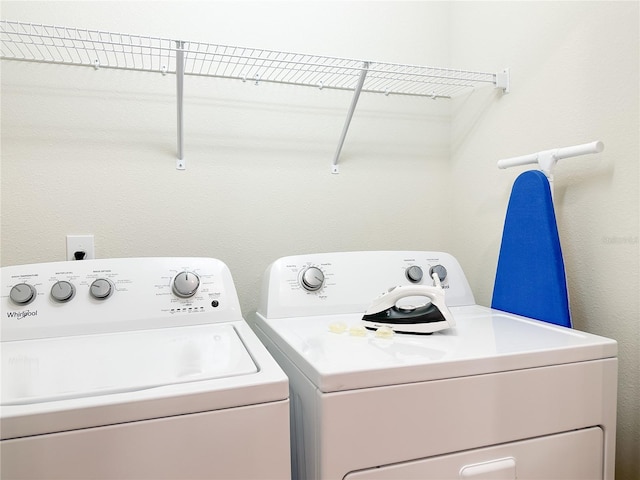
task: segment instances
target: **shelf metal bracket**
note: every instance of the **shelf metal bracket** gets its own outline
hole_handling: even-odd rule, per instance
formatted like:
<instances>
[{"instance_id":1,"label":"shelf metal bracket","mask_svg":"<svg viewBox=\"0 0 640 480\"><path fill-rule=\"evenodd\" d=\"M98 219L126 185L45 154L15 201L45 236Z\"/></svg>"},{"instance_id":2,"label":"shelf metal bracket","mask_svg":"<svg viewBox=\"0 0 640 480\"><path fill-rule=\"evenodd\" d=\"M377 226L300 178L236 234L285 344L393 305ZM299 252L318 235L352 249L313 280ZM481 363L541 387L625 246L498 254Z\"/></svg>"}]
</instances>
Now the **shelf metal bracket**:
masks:
<instances>
[{"instance_id":1,"label":"shelf metal bracket","mask_svg":"<svg viewBox=\"0 0 640 480\"><path fill-rule=\"evenodd\" d=\"M354 94L351 103L343 128L333 160L331 169L331 173L335 174L339 173L338 161L354 112L361 92L366 78L370 63L368 62L363 62L363 67L361 70L357 85L354 90Z\"/></svg>"},{"instance_id":2,"label":"shelf metal bracket","mask_svg":"<svg viewBox=\"0 0 640 480\"><path fill-rule=\"evenodd\" d=\"M502 88L504 94L510 93L510 69L506 68L501 72L496 74L496 80L495 82L496 88Z\"/></svg>"},{"instance_id":3,"label":"shelf metal bracket","mask_svg":"<svg viewBox=\"0 0 640 480\"><path fill-rule=\"evenodd\" d=\"M184 158L183 147L184 134L183 125L183 103L184 81L184 71L185 67L184 56L184 51L185 41L175 41L176 45L176 76L177 98L177 153L176 170L186 170L186 163Z\"/></svg>"}]
</instances>

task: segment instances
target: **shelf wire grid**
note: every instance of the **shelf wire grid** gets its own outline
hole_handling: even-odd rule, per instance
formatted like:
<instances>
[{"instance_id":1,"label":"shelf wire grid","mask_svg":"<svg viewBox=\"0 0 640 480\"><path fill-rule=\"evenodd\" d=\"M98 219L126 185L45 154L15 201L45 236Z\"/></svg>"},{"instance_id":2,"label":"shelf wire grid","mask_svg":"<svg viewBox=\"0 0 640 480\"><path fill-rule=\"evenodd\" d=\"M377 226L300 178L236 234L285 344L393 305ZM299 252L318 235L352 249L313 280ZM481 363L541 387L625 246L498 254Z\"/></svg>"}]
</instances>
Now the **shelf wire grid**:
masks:
<instances>
[{"instance_id":1,"label":"shelf wire grid","mask_svg":"<svg viewBox=\"0 0 640 480\"><path fill-rule=\"evenodd\" d=\"M450 98L484 84L496 84L496 74L421 66L386 63L233 46L202 43L66 27L0 20L0 57L4 59L163 73L176 73L176 53L182 49L184 61L184 74L233 79L256 82L268 82L333 89L354 90L364 69L367 74L361 91L438 98Z\"/></svg>"}]
</instances>

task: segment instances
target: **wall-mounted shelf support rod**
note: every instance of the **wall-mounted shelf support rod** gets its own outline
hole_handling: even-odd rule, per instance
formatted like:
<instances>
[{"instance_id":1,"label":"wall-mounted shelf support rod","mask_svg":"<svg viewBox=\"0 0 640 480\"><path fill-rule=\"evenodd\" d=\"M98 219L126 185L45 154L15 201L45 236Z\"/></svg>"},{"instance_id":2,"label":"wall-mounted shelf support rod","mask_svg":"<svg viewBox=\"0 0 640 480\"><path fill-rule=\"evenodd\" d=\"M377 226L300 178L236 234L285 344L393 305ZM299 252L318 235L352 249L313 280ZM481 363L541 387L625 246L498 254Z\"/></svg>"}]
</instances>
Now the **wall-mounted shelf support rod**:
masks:
<instances>
[{"instance_id":1,"label":"wall-mounted shelf support rod","mask_svg":"<svg viewBox=\"0 0 640 480\"><path fill-rule=\"evenodd\" d=\"M369 66L369 62L363 62L363 67L360 73L359 79L354 91L350 107L343 128L333 160L331 170L333 174L339 173L338 160L347 134L358 100L364 84Z\"/></svg>"},{"instance_id":2,"label":"wall-mounted shelf support rod","mask_svg":"<svg viewBox=\"0 0 640 480\"><path fill-rule=\"evenodd\" d=\"M186 165L183 151L184 139L183 104L184 82L184 68L185 64L184 57L184 51L185 41L175 41L176 45L176 77L177 99L177 154L176 169L181 170L186 169Z\"/></svg>"},{"instance_id":3,"label":"wall-mounted shelf support rod","mask_svg":"<svg viewBox=\"0 0 640 480\"><path fill-rule=\"evenodd\" d=\"M540 169L545 175L549 181L552 193L553 195L553 172L558 160L583 155L603 152L604 146L603 142L595 141L589 143L566 147L542 151L537 153L499 160L497 163L498 168L505 169L510 167L537 163Z\"/></svg>"}]
</instances>

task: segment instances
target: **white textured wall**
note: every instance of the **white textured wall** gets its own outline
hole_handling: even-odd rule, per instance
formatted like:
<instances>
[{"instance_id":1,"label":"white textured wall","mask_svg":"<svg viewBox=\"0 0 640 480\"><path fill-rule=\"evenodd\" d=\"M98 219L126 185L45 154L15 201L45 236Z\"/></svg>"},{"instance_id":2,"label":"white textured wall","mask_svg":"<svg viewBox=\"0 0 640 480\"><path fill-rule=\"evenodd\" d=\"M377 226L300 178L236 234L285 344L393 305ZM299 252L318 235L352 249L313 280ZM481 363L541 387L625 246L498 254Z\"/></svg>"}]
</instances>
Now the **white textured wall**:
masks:
<instances>
[{"instance_id":1,"label":"white textured wall","mask_svg":"<svg viewBox=\"0 0 640 480\"><path fill-rule=\"evenodd\" d=\"M617 467L617 479L634 480L640 477L640 366L639 260L638 256L640 127L639 120L639 48L640 38L638 2L455 2L452 8L451 50L453 64L496 70L508 65L512 72L512 93L496 101L494 92L478 92L454 102L454 119L452 123L452 172L450 188L456 193L456 231L451 238L451 244L469 277L479 303L490 304L504 216L513 180L528 167L500 170L495 167L498 159L599 140L605 143L604 153L561 160L555 171L555 205L568 279L574 327L613 338L619 342L619 389Z\"/></svg>"},{"instance_id":2,"label":"white textured wall","mask_svg":"<svg viewBox=\"0 0 640 480\"><path fill-rule=\"evenodd\" d=\"M486 71L512 67L512 93L503 97L488 87L453 102L362 95L343 152L340 175L330 175L329 167L351 98L348 93L194 78L185 79L185 136L186 172L175 171L175 84L171 76L2 61L2 265L64 259L66 233L94 233L97 256L200 255L222 258L232 268L245 314L255 309L259 278L269 262L282 255L333 250L394 249L445 249L461 259L479 303L489 304L503 220L511 184L523 168L501 171L494 166L499 158L600 139L606 144L603 154L562 161L556 172L556 204L576 327L614 338L620 342L620 377L618 437L618 479L640 479L640 357L638 290L638 175L639 145L638 2L2 2L1 18L159 36L403 63L449 66Z\"/></svg>"},{"instance_id":3,"label":"white textured wall","mask_svg":"<svg viewBox=\"0 0 640 480\"><path fill-rule=\"evenodd\" d=\"M379 95L362 95L343 150L340 175L331 175L330 166L352 96L346 92L193 77L185 78L185 141L186 171L175 170L176 132L175 80L173 76L3 61L2 67L2 264L63 260L66 233L94 234L97 256L200 255L219 257L230 265L237 283L245 313L254 309L259 278L270 261L287 254L333 250L446 248L445 211L430 209L431 202L445 198L446 186L442 179L449 167L450 102ZM2 2L2 18L197 41L417 64L444 64L448 59L448 6L413 3L215 2Z\"/></svg>"}]
</instances>

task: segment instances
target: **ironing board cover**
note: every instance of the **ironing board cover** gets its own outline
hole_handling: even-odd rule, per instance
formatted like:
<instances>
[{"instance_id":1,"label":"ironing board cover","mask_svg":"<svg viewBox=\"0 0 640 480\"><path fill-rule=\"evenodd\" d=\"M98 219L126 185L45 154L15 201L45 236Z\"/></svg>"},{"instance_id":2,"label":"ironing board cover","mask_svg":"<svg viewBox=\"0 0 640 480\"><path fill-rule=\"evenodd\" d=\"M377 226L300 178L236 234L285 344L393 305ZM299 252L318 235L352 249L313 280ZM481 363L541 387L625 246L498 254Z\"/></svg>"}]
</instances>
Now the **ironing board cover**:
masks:
<instances>
[{"instance_id":1,"label":"ironing board cover","mask_svg":"<svg viewBox=\"0 0 640 480\"><path fill-rule=\"evenodd\" d=\"M564 264L550 189L548 181L541 171L528 171L521 174L514 183L507 210L497 268L492 301L492 308L532 318L571 328L571 322Z\"/></svg>"}]
</instances>

